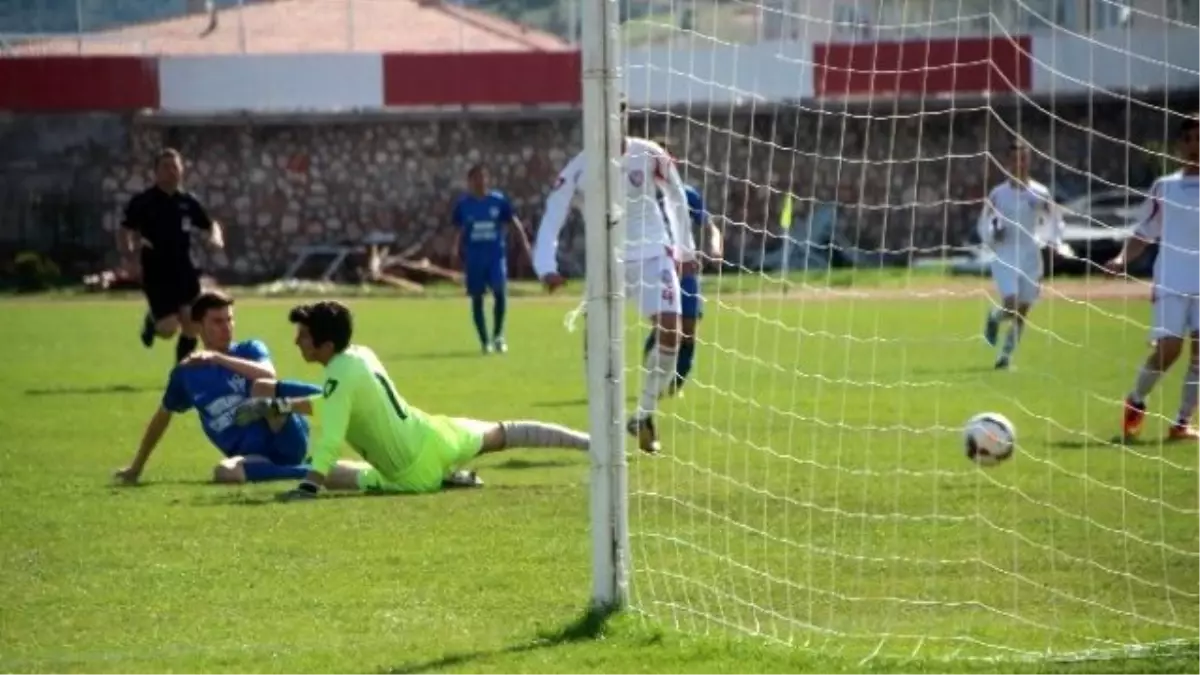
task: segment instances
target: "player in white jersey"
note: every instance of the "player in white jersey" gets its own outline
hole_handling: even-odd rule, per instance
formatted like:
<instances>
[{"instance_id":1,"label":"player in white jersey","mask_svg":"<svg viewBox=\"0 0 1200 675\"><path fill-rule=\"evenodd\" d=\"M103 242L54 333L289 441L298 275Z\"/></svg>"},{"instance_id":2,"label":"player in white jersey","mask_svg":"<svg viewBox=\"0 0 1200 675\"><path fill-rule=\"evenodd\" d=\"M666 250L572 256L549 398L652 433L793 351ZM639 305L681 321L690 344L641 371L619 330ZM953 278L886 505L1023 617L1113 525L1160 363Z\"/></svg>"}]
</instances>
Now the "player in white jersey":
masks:
<instances>
[{"instance_id":1,"label":"player in white jersey","mask_svg":"<svg viewBox=\"0 0 1200 675\"><path fill-rule=\"evenodd\" d=\"M996 346L1000 324L1007 319L1013 321L995 365L997 369L1007 368L1021 336L1028 313L1040 294L1040 285L1043 274L1042 254L1043 242L1049 243L1063 257L1074 257L1073 251L1061 241L1063 230L1061 214L1049 190L1029 176L1029 150L1023 143L1015 142L1010 148L1009 179L994 188L989 195L978 224L979 234L984 244L991 248L995 256L991 264L991 273L1001 299L1000 305L989 311L985 326L985 337L989 345Z\"/></svg>"},{"instance_id":2,"label":"player in white jersey","mask_svg":"<svg viewBox=\"0 0 1200 675\"><path fill-rule=\"evenodd\" d=\"M624 263L626 296L636 299L641 314L651 320L658 336L657 346L645 355L646 374L637 411L629 421L628 431L638 438L639 446L644 452L657 453L660 448L653 420L659 398L671 385L675 378L681 308L679 265L696 259L684 186L671 158L661 146L646 139L627 137L623 140L622 175L625 182L625 244L620 254ZM537 275L552 293L565 282L558 271L556 254L559 235L568 217L574 196L582 190L585 159L582 152L573 158L560 173L547 201L534 248L534 267ZM660 207L657 197L660 189L664 197L664 206Z\"/></svg>"},{"instance_id":3,"label":"player in white jersey","mask_svg":"<svg viewBox=\"0 0 1200 675\"><path fill-rule=\"evenodd\" d=\"M1182 122L1180 128L1180 154L1184 168L1156 180L1142 205L1135 234L1127 240L1121 253L1105 266L1111 272L1122 273L1128 263L1137 259L1151 242L1158 240L1159 249L1154 268L1153 301L1152 352L1139 370L1133 390L1125 397L1123 433L1127 441L1136 437L1142 427L1146 411L1145 400L1157 382L1179 357L1186 339L1191 338L1190 362L1183 384L1180 409L1168 435L1169 440L1199 440L1200 434L1190 423L1200 397L1200 257L1200 125L1193 115Z\"/></svg>"}]
</instances>

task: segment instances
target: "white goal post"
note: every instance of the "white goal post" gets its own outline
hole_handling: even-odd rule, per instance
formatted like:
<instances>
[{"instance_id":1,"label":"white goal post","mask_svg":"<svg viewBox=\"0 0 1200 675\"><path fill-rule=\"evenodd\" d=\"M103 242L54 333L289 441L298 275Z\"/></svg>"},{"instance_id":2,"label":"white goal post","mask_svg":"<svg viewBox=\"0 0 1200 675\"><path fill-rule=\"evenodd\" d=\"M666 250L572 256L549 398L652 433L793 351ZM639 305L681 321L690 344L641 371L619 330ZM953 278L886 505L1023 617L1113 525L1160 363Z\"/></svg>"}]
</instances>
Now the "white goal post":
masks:
<instances>
[{"instance_id":1,"label":"white goal post","mask_svg":"<svg viewBox=\"0 0 1200 675\"><path fill-rule=\"evenodd\" d=\"M586 365L592 464L590 490L593 543L593 605L603 609L619 608L628 601L629 561L627 466L624 435L625 387L623 344L624 320L623 271L616 253L623 240L623 186L619 163L624 129L620 104L619 41L615 39L619 0L582 0L583 35L581 45L585 174L583 182L586 254Z\"/></svg>"}]
</instances>

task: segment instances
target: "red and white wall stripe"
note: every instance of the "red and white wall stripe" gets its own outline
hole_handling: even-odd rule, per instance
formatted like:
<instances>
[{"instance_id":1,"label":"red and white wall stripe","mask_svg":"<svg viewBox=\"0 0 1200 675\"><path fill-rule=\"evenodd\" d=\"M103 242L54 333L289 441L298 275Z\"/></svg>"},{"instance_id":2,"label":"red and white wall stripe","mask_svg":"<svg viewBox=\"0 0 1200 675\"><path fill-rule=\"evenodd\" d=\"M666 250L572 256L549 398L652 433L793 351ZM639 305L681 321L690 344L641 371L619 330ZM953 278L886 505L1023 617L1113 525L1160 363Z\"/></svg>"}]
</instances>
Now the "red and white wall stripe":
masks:
<instances>
[{"instance_id":1,"label":"red and white wall stripe","mask_svg":"<svg viewBox=\"0 0 1200 675\"><path fill-rule=\"evenodd\" d=\"M1085 37L1066 33L1029 37L940 39L844 44L769 42L689 50L654 48L627 51L627 95L634 105L769 103L814 98L920 96L937 97L958 93L1078 94L1088 92L1196 88L1200 83L1195 29L1174 29L1139 36L1122 31ZM580 103L579 55L575 51L523 53L373 54L349 53L139 57L112 56L0 58L0 110L24 112L111 111L151 110L184 114L247 112L330 112L441 106L572 106Z\"/></svg>"}]
</instances>

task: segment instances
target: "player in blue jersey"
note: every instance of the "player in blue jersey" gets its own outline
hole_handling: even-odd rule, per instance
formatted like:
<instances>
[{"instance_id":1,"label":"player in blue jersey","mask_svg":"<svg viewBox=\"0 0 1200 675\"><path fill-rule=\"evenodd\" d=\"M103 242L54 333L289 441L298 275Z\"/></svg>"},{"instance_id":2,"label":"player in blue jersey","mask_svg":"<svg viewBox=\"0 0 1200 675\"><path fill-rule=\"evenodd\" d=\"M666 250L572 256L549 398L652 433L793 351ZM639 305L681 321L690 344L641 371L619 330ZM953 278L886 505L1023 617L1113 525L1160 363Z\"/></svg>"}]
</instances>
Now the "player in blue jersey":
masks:
<instances>
[{"instance_id":1,"label":"player in blue jersey","mask_svg":"<svg viewBox=\"0 0 1200 675\"><path fill-rule=\"evenodd\" d=\"M681 336L676 363L676 376L667 394L675 394L681 389L694 365L695 345L697 322L703 315L703 301L700 288L700 262L684 262L680 278L681 304ZM714 262L720 262L723 255L723 242L720 230L713 224L701 194L694 186L685 183L684 190L698 251L705 257ZM645 346L646 354L656 345L656 333L652 331L648 337ZM670 154L674 156L666 139L659 139L655 141Z\"/></svg>"},{"instance_id":2,"label":"player in blue jersey","mask_svg":"<svg viewBox=\"0 0 1200 675\"><path fill-rule=\"evenodd\" d=\"M503 330L506 311L507 259L507 238L516 235L525 256L530 257L530 243L507 195L490 189L488 170L483 164L472 166L468 173L468 193L460 197L454 207L452 219L457 231L455 246L461 257L465 272L466 289L471 301L472 317L484 353L508 351ZM484 311L484 296L489 289L493 296L493 330L490 339Z\"/></svg>"},{"instance_id":3,"label":"player in blue jersey","mask_svg":"<svg viewBox=\"0 0 1200 675\"><path fill-rule=\"evenodd\" d=\"M237 483L304 478L308 469L305 460L309 430L307 419L295 414L280 416L243 427L234 424L235 409L254 394L264 395L251 387L256 380L274 380L275 372L266 346L258 340L235 342L233 338L234 321L232 297L218 291L206 291L196 298L191 307L191 318L197 325L204 350L192 354L173 368L160 406L146 427L138 451L129 466L116 472L116 480L128 484L137 483L149 458L169 425L173 414L196 410L208 439L225 457L213 471L213 481L220 483ZM306 396L322 392L318 386L284 380L273 386L278 395Z\"/></svg>"}]
</instances>

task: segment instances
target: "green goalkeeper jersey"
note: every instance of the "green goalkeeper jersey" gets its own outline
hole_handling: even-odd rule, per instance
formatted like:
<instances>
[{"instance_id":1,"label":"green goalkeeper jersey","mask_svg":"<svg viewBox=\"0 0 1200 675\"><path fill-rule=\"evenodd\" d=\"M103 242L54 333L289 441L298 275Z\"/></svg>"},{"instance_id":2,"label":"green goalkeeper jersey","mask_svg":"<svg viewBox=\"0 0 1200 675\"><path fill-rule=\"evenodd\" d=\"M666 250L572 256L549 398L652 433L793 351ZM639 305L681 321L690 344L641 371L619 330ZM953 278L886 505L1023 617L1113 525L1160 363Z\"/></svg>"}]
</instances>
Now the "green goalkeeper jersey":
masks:
<instances>
[{"instance_id":1,"label":"green goalkeeper jersey","mask_svg":"<svg viewBox=\"0 0 1200 675\"><path fill-rule=\"evenodd\" d=\"M326 365L323 396L313 398L313 412L320 424L319 434L310 454L312 470L327 476L338 460L343 440L347 443L378 471L387 476L398 476L416 460L426 439L433 430L430 418L424 412L409 406L399 394L384 367L371 349L358 345L350 345L346 350L332 358Z\"/></svg>"}]
</instances>

